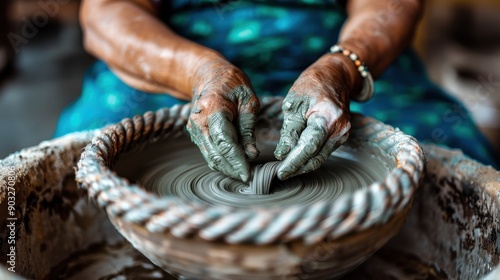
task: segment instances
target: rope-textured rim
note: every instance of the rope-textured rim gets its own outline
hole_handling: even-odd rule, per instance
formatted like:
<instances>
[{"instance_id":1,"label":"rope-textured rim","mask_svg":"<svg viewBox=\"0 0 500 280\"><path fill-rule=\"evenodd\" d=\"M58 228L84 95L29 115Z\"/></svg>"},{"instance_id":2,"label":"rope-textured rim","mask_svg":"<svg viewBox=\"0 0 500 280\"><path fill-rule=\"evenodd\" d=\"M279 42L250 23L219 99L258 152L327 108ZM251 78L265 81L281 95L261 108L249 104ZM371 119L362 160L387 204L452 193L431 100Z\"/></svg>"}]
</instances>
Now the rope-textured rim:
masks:
<instances>
[{"instance_id":1,"label":"rope-textured rim","mask_svg":"<svg viewBox=\"0 0 500 280\"><path fill-rule=\"evenodd\" d=\"M325 201L306 206L302 205L271 208L237 208L188 202L175 197L158 197L116 175L110 168L120 154L131 150L141 145L180 135L187 122L191 108L188 104L146 113L107 127L87 145L78 164L76 179L81 187L87 189L90 197L96 200L101 207L105 208L111 219L121 219L125 222L140 225L150 232L168 232L177 238L185 238L197 235L203 239L224 241L231 244L265 244L301 240L307 244L315 243L328 238L332 240L348 233L365 229L385 223L397 213L409 205L419 182L423 170L424 156L421 148L415 139L396 129L370 118L353 114L351 136L361 141L376 142L381 150L395 160L395 165L382 182L376 182L350 195L343 195L333 203ZM269 103L282 101L282 99L275 99L261 107L265 108L273 107Z\"/></svg>"}]
</instances>

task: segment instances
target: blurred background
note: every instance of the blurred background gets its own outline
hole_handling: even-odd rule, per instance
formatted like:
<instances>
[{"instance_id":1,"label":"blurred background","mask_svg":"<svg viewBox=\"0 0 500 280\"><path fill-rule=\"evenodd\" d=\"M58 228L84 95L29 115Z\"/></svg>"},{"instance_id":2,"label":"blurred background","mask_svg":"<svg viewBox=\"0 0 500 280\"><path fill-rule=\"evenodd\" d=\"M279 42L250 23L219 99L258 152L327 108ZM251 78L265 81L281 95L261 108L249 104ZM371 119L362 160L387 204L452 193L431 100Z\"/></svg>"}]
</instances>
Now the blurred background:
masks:
<instances>
[{"instance_id":1,"label":"blurred background","mask_svg":"<svg viewBox=\"0 0 500 280\"><path fill-rule=\"evenodd\" d=\"M83 49L78 17L79 0L0 0L0 159L13 152L51 138L59 115L62 109L78 97L84 72L93 60ZM473 117L498 151L500 151L500 0L441 0L439 1L427 1L425 12L414 40L414 46L426 65L431 79L457 97L462 100L472 113Z\"/></svg>"}]
</instances>

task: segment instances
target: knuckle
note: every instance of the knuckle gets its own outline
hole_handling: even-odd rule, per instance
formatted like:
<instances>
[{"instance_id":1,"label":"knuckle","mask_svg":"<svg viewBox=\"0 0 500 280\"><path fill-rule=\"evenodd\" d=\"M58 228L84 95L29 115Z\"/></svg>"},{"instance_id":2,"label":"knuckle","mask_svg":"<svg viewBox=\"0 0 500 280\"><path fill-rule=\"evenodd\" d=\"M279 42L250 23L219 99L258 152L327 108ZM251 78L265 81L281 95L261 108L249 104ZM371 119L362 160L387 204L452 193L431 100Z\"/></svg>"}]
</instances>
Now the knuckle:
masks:
<instances>
[{"instance_id":1,"label":"knuckle","mask_svg":"<svg viewBox=\"0 0 500 280\"><path fill-rule=\"evenodd\" d=\"M195 127L199 128L203 127L200 116L196 114L191 114L189 117L188 124L187 122L186 129L187 127L188 131L193 132L197 131L199 129L194 129Z\"/></svg>"},{"instance_id":2,"label":"knuckle","mask_svg":"<svg viewBox=\"0 0 500 280\"><path fill-rule=\"evenodd\" d=\"M196 106L198 110L201 110L201 112L205 111L209 108L214 107L212 106L216 105L216 98L214 101L214 95L212 94L206 94L199 96L196 102Z\"/></svg>"},{"instance_id":3,"label":"knuckle","mask_svg":"<svg viewBox=\"0 0 500 280\"><path fill-rule=\"evenodd\" d=\"M299 77L299 80L302 81L309 81L314 82L319 80L321 75L320 75L319 71L317 71L313 69L308 69L308 71L304 71Z\"/></svg>"},{"instance_id":4,"label":"knuckle","mask_svg":"<svg viewBox=\"0 0 500 280\"><path fill-rule=\"evenodd\" d=\"M290 141L293 139L298 139L300 134L300 131L294 128L294 127L284 123L283 128L281 131L281 139L284 143L286 141Z\"/></svg>"},{"instance_id":5,"label":"knuckle","mask_svg":"<svg viewBox=\"0 0 500 280\"><path fill-rule=\"evenodd\" d=\"M318 150L318 146L316 144L312 143L308 145L307 144L304 148L304 151L305 153L311 155L309 154L313 154Z\"/></svg>"},{"instance_id":6,"label":"knuckle","mask_svg":"<svg viewBox=\"0 0 500 280\"><path fill-rule=\"evenodd\" d=\"M313 117L308 119L308 123L312 129L316 132L323 133L327 132L326 131L329 127L330 126L329 121L326 116L320 115L318 114Z\"/></svg>"},{"instance_id":7,"label":"knuckle","mask_svg":"<svg viewBox=\"0 0 500 280\"><path fill-rule=\"evenodd\" d=\"M292 111L292 107L293 103L285 99L283 102L282 106L282 110L284 113L288 113Z\"/></svg>"},{"instance_id":8,"label":"knuckle","mask_svg":"<svg viewBox=\"0 0 500 280\"><path fill-rule=\"evenodd\" d=\"M234 148L234 146L225 141L218 141L217 145L221 154L226 155L232 152Z\"/></svg>"},{"instance_id":9,"label":"knuckle","mask_svg":"<svg viewBox=\"0 0 500 280\"><path fill-rule=\"evenodd\" d=\"M282 106L282 111L285 112L294 112L298 110L299 108L303 107L306 102L307 97L301 95L297 92L291 90L283 101Z\"/></svg>"},{"instance_id":10,"label":"knuckle","mask_svg":"<svg viewBox=\"0 0 500 280\"><path fill-rule=\"evenodd\" d=\"M313 157L310 161L311 170L315 170L319 168L322 164L324 162L323 158L315 157L314 159Z\"/></svg>"},{"instance_id":11,"label":"knuckle","mask_svg":"<svg viewBox=\"0 0 500 280\"><path fill-rule=\"evenodd\" d=\"M248 111L252 113L256 113L259 110L260 106L260 102L256 95L252 93L252 95L249 100L248 105Z\"/></svg>"},{"instance_id":12,"label":"knuckle","mask_svg":"<svg viewBox=\"0 0 500 280\"><path fill-rule=\"evenodd\" d=\"M218 73L225 77L230 77L230 78L234 77L238 77L242 75L242 74L241 70L236 67L232 66L224 66L226 67L222 67L218 70L221 71Z\"/></svg>"},{"instance_id":13,"label":"knuckle","mask_svg":"<svg viewBox=\"0 0 500 280\"><path fill-rule=\"evenodd\" d=\"M219 168L221 166L222 162L222 158L220 156L213 153L212 152L209 156L210 162L215 168Z\"/></svg>"},{"instance_id":14,"label":"knuckle","mask_svg":"<svg viewBox=\"0 0 500 280\"><path fill-rule=\"evenodd\" d=\"M339 140L339 143L342 144L346 142L349 136L349 133L344 134Z\"/></svg>"}]
</instances>

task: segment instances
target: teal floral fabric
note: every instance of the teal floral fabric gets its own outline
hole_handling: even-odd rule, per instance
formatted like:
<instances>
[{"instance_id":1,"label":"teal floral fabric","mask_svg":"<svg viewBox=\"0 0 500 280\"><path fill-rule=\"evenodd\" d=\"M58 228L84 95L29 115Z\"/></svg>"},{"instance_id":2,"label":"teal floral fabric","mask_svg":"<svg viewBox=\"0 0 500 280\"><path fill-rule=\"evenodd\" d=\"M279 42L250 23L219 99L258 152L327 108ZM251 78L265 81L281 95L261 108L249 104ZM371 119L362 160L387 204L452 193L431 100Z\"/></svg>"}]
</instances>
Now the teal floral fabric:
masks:
<instances>
[{"instance_id":1,"label":"teal floral fabric","mask_svg":"<svg viewBox=\"0 0 500 280\"><path fill-rule=\"evenodd\" d=\"M258 96L275 95L284 96L300 73L321 56L337 41L340 30L347 17L342 1L297 0L251 1L175 0L158 2L158 8L161 19L180 35L218 51L248 75ZM370 116L398 128L424 142L462 149L464 153L484 163L498 167L492 148L477 128L463 105L430 82L421 63L411 50L407 50L376 80L374 97L366 103L351 102L351 111ZM133 89L121 81L102 61L98 61L88 71L84 79L82 96L62 113L55 135L59 136L70 132L101 127L144 112L185 102L166 94L152 94Z\"/></svg>"}]
</instances>

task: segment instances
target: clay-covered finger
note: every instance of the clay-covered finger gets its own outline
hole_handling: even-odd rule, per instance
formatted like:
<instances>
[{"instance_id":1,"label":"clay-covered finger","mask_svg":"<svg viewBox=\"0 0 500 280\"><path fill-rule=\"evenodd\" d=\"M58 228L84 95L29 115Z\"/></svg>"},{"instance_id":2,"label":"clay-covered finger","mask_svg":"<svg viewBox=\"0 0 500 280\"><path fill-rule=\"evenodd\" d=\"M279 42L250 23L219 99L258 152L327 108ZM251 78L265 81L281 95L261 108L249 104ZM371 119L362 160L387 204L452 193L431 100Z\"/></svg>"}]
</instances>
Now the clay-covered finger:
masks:
<instances>
[{"instance_id":1,"label":"clay-covered finger","mask_svg":"<svg viewBox=\"0 0 500 280\"><path fill-rule=\"evenodd\" d=\"M227 167L221 167L225 170L231 171L231 173L223 173L233 178L240 179L246 183L250 177L250 168L246 158L245 153L238 142L238 138L237 131L226 112L220 112L209 117L209 128L210 136L218 151L228 165Z\"/></svg>"},{"instance_id":2,"label":"clay-covered finger","mask_svg":"<svg viewBox=\"0 0 500 280\"><path fill-rule=\"evenodd\" d=\"M296 173L307 161L316 156L326 141L329 135L327 131L327 120L321 116L311 116L308 120L306 129L302 133L297 145L291 150L278 171L278 178L282 180L288 179Z\"/></svg>"},{"instance_id":3,"label":"clay-covered finger","mask_svg":"<svg viewBox=\"0 0 500 280\"><path fill-rule=\"evenodd\" d=\"M238 128L241 138L241 144L244 149L245 153L250 160L257 158L259 154L256 144L255 128L255 124L256 118L254 114L248 113L240 113L238 116Z\"/></svg>"},{"instance_id":4,"label":"clay-covered finger","mask_svg":"<svg viewBox=\"0 0 500 280\"><path fill-rule=\"evenodd\" d=\"M237 122L237 126L241 139L241 143L248 158L253 159L258 158L259 152L256 146L255 126L256 118L256 114L259 109L260 105L259 101L251 89L245 86L241 86L237 88L236 93L239 99L238 112Z\"/></svg>"},{"instance_id":5,"label":"clay-covered finger","mask_svg":"<svg viewBox=\"0 0 500 280\"><path fill-rule=\"evenodd\" d=\"M279 160L284 160L290 152L296 145L300 138L302 132L306 126L307 121L306 120L305 113L308 108L308 104L307 100L303 99L299 99L299 97L294 97L290 98L286 98L283 102L282 108L284 117L283 124L280 134L280 139L274 153L275 157Z\"/></svg>"},{"instance_id":6,"label":"clay-covered finger","mask_svg":"<svg viewBox=\"0 0 500 280\"><path fill-rule=\"evenodd\" d=\"M213 141L209 135L207 135L202 138L203 145L206 149L206 153L202 153L205 159L208 163L210 168L217 171L221 172L226 175L236 180L240 180L240 177L238 176L238 172L235 171L232 166L227 160L220 152L217 146Z\"/></svg>"},{"instance_id":7,"label":"clay-covered finger","mask_svg":"<svg viewBox=\"0 0 500 280\"><path fill-rule=\"evenodd\" d=\"M340 138L336 137L332 137L328 139L321 149L318 154L306 162L304 166L298 170L294 176L311 172L321 167L321 166L330 156L334 151L340 147L342 143L344 143L348 135L346 135Z\"/></svg>"},{"instance_id":8,"label":"clay-covered finger","mask_svg":"<svg viewBox=\"0 0 500 280\"><path fill-rule=\"evenodd\" d=\"M208 132L204 134L197 124L191 122L189 126L187 126L189 132L191 136L192 141L198 146L204 158L208 165L212 170L221 172L228 176L238 180L241 178L238 176L234 176L236 173L232 167L227 161L220 153L217 147L211 138Z\"/></svg>"}]
</instances>

